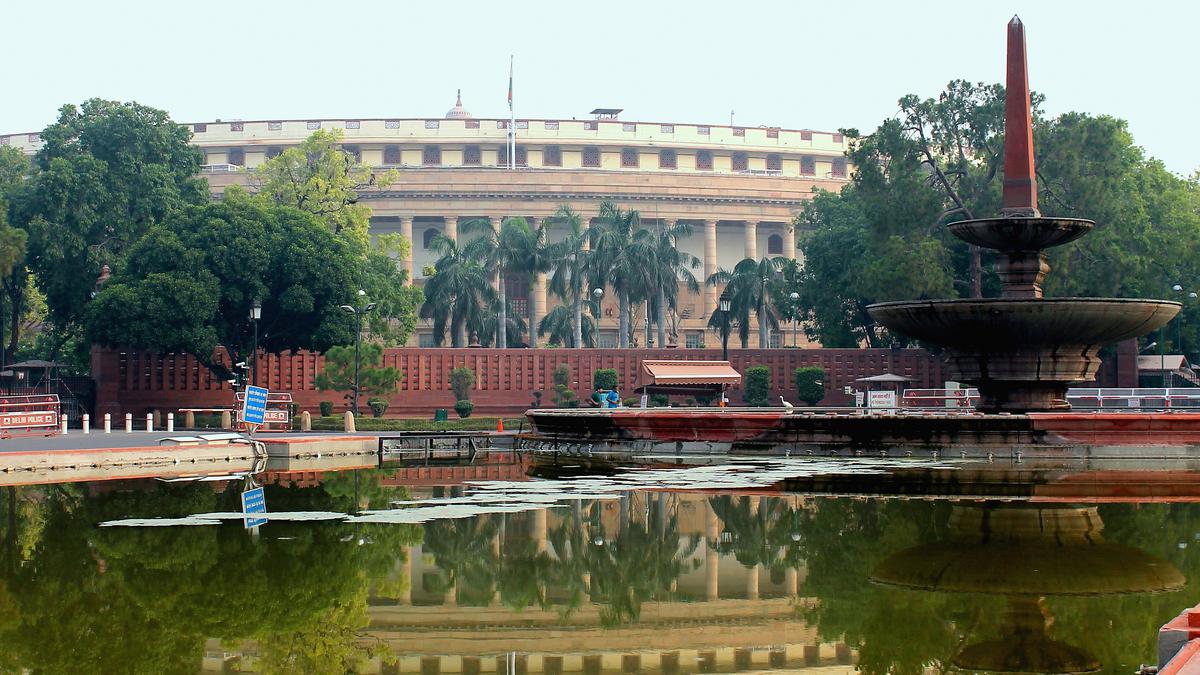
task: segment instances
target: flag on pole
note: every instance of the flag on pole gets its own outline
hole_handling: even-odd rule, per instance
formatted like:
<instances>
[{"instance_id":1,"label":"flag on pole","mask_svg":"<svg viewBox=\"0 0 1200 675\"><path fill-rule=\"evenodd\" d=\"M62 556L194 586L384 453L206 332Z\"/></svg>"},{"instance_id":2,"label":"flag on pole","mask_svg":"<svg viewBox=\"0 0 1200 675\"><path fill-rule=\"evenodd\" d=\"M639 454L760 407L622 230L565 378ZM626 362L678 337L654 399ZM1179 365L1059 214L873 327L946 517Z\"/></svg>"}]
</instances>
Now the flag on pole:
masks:
<instances>
[{"instance_id":1,"label":"flag on pole","mask_svg":"<svg viewBox=\"0 0 1200 675\"><path fill-rule=\"evenodd\" d=\"M513 56L510 54L510 76L509 83L507 100L510 111L513 111Z\"/></svg>"}]
</instances>

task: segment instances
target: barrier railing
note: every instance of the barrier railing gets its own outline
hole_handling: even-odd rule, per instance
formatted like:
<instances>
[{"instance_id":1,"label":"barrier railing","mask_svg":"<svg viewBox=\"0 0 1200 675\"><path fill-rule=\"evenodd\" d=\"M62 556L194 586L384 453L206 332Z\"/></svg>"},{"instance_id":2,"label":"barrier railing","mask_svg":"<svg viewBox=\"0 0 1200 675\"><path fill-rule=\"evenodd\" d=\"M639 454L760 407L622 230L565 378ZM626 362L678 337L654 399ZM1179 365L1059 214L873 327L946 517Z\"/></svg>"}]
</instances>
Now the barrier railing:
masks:
<instances>
[{"instance_id":1,"label":"barrier railing","mask_svg":"<svg viewBox=\"0 0 1200 675\"><path fill-rule=\"evenodd\" d=\"M55 435L61 432L60 421L60 402L58 394L41 394L37 395L11 396L0 397L0 438L9 438L17 436L42 435Z\"/></svg>"},{"instance_id":2,"label":"barrier railing","mask_svg":"<svg viewBox=\"0 0 1200 675\"><path fill-rule=\"evenodd\" d=\"M979 401L979 396L977 388L952 390L944 389L909 389L904 391L901 397L901 406L913 408L932 408L969 409L974 407Z\"/></svg>"}]
</instances>

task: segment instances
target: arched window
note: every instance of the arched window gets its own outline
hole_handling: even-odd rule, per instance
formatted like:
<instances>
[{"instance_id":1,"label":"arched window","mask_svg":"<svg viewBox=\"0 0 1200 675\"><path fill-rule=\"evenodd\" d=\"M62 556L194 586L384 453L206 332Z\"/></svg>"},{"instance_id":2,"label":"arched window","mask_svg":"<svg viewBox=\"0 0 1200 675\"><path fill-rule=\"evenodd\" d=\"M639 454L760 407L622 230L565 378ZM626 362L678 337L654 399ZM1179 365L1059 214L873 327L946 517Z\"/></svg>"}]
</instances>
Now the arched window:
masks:
<instances>
[{"instance_id":1,"label":"arched window","mask_svg":"<svg viewBox=\"0 0 1200 675\"><path fill-rule=\"evenodd\" d=\"M440 233L436 228L427 228L423 234L423 248L427 250L431 249L431 244L434 237Z\"/></svg>"},{"instance_id":2,"label":"arched window","mask_svg":"<svg viewBox=\"0 0 1200 675\"><path fill-rule=\"evenodd\" d=\"M781 235L777 234L772 234L768 237L767 244L767 251L768 255L783 255L783 239Z\"/></svg>"}]
</instances>

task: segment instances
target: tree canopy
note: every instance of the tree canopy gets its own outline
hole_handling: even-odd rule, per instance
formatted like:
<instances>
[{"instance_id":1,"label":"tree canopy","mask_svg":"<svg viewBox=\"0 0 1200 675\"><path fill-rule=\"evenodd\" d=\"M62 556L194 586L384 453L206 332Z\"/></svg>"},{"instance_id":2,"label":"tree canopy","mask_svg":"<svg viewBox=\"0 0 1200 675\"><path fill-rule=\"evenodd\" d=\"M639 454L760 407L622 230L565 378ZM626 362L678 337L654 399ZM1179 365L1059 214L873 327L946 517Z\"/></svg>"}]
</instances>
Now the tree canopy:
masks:
<instances>
[{"instance_id":1,"label":"tree canopy","mask_svg":"<svg viewBox=\"0 0 1200 675\"><path fill-rule=\"evenodd\" d=\"M797 225L810 232L801 243L806 265L793 289L799 293L806 334L829 348L899 340L871 322L864 307L879 301L998 294L999 283L987 264L991 256L984 251L977 264L975 251L949 234L944 225L960 220L994 216L998 213L1002 168L1004 90L1001 86L954 81L936 98L903 97L899 114L868 135L846 129L855 175L841 193L818 192L797 219ZM1091 235L1049 251L1051 270L1045 285L1048 295L1171 297L1171 285L1182 284L1186 291L1200 288L1200 265L1195 254L1200 240L1200 183L1173 175L1135 145L1123 120L1070 112L1049 120L1039 113L1040 95L1035 95L1035 148L1042 215L1090 218L1098 224ZM1200 308L1185 308L1183 341L1194 346Z\"/></svg>"}]
</instances>

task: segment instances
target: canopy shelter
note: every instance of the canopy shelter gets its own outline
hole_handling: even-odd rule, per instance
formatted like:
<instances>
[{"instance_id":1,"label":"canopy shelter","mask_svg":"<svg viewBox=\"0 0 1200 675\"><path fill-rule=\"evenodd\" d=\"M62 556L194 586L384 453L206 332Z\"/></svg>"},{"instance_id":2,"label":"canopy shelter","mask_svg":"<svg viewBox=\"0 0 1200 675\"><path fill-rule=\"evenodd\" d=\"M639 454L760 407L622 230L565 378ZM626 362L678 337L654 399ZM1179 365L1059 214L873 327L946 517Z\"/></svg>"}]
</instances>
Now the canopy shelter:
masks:
<instances>
[{"instance_id":1,"label":"canopy shelter","mask_svg":"<svg viewBox=\"0 0 1200 675\"><path fill-rule=\"evenodd\" d=\"M868 390L899 391L907 383L912 382L912 378L906 376L890 373L883 373L883 374L866 377L858 378L854 382L865 384Z\"/></svg>"},{"instance_id":2,"label":"canopy shelter","mask_svg":"<svg viewBox=\"0 0 1200 675\"><path fill-rule=\"evenodd\" d=\"M24 388L44 388L48 394L51 390L52 383L60 377L60 370L68 365L56 362L36 359L6 365L0 373L0 377L4 379L9 390L15 387Z\"/></svg>"},{"instance_id":3,"label":"canopy shelter","mask_svg":"<svg viewBox=\"0 0 1200 675\"><path fill-rule=\"evenodd\" d=\"M727 361L664 360L642 360L635 392L649 394L704 396L716 396L730 386L740 384L742 376Z\"/></svg>"}]
</instances>

